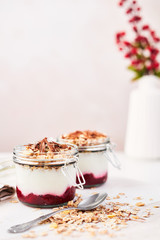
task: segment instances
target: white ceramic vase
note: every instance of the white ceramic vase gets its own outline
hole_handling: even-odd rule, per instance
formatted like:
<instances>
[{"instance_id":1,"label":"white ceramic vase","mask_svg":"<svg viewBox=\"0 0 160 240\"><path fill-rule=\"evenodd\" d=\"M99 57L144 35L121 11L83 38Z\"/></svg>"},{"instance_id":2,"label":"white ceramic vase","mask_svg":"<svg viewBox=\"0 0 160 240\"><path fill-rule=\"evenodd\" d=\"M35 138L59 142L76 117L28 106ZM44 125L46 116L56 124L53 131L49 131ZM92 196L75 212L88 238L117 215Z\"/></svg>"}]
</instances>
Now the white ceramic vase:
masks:
<instances>
[{"instance_id":1,"label":"white ceramic vase","mask_svg":"<svg viewBox=\"0 0 160 240\"><path fill-rule=\"evenodd\" d=\"M160 79L155 76L149 75L141 78L138 83L138 88L132 91L130 96L129 105L128 121L127 128L125 146L125 152L128 156L136 158L152 159L159 158L160 160L160 89L158 85L160 80Z\"/></svg>"}]
</instances>

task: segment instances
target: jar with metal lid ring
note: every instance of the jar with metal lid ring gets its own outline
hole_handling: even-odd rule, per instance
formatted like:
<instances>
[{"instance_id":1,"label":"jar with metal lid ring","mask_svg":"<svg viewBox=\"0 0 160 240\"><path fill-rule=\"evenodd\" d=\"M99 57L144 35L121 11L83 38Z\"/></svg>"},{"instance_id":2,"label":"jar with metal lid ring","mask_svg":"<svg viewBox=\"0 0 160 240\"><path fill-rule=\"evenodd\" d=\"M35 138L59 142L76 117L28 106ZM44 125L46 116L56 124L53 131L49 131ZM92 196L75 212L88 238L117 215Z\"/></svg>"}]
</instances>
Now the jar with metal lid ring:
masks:
<instances>
[{"instance_id":1,"label":"jar with metal lid ring","mask_svg":"<svg viewBox=\"0 0 160 240\"><path fill-rule=\"evenodd\" d=\"M120 169L120 163L114 151L114 145L111 143L110 138L107 137L105 140L100 143L86 146L78 146L79 156L79 160L78 165L80 169L81 170L85 180L84 188L98 187L99 186L106 182L108 178L108 161L115 167L119 169ZM60 138L62 142L63 139L63 142L68 142L68 140ZM77 180L78 182L78 177Z\"/></svg>"},{"instance_id":2,"label":"jar with metal lid ring","mask_svg":"<svg viewBox=\"0 0 160 240\"><path fill-rule=\"evenodd\" d=\"M46 152L37 159L32 159L28 158L25 152L26 146L24 145L15 147L13 153L13 160L15 164L16 170L16 175L17 183L16 190L18 199L23 203L29 206L34 207L46 208L53 207L61 206L65 204L69 201L73 200L75 195L76 187L82 189L85 182L82 174L80 170L77 165L78 159L78 152L77 147L71 144L67 144L71 149L64 152L59 153L55 153L54 159L48 157ZM76 176L78 176L78 181L76 184Z\"/></svg>"},{"instance_id":3,"label":"jar with metal lid ring","mask_svg":"<svg viewBox=\"0 0 160 240\"><path fill-rule=\"evenodd\" d=\"M84 187L86 188L97 187L101 185L107 181L108 177L108 160L115 167L119 169L120 169L120 163L115 154L113 149L115 145L111 144L109 137L107 140L103 143L95 145L89 146L80 146L78 147L79 155L79 167L81 170L83 174L86 183L85 183Z\"/></svg>"}]
</instances>

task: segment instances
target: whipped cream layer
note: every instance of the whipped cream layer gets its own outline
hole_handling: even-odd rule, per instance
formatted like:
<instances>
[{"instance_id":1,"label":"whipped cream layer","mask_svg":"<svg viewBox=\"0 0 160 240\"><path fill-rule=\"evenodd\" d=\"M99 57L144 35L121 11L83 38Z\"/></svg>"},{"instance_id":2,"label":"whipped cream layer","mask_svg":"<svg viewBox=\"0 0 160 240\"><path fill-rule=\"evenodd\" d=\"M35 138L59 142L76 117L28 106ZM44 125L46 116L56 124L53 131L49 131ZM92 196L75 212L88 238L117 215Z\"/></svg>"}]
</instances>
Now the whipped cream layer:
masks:
<instances>
[{"instance_id":1,"label":"whipped cream layer","mask_svg":"<svg viewBox=\"0 0 160 240\"><path fill-rule=\"evenodd\" d=\"M62 167L57 168L59 169L51 168L47 169L38 167L39 168L33 167L31 167L27 165L22 165L16 164L17 186L21 191L23 195L27 195L31 193L38 195L52 194L55 195L61 195L65 192L68 187L73 186L73 183L72 183L70 178L68 178L64 175L62 171ZM70 177L76 180L76 173L75 169L73 165L68 165L67 168L68 173L72 176Z\"/></svg>"},{"instance_id":2,"label":"whipped cream layer","mask_svg":"<svg viewBox=\"0 0 160 240\"><path fill-rule=\"evenodd\" d=\"M80 152L79 155L79 164L78 162L79 167L81 170L83 174L88 173L93 173L95 177L98 177L104 174L108 171L108 164L106 156L105 157L104 152Z\"/></svg>"}]
</instances>

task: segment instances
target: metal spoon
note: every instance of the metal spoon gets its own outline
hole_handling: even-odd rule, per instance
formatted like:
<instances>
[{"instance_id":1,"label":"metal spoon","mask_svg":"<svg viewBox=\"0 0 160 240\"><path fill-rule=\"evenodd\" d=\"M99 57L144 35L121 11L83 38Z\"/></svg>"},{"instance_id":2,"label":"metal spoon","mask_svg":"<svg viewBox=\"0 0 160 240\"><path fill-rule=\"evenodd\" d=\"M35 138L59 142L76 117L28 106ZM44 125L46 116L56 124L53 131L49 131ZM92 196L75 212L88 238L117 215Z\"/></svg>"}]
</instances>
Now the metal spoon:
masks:
<instances>
[{"instance_id":1,"label":"metal spoon","mask_svg":"<svg viewBox=\"0 0 160 240\"><path fill-rule=\"evenodd\" d=\"M106 193L97 193L87 198L80 202L78 206L77 207L73 207L61 209L54 212L52 212L48 214L43 215L31 221L22 224L11 226L8 230L9 233L18 233L23 232L31 228L38 223L39 223L58 213L63 211L76 209L79 210L91 210L95 208L101 204L106 198L108 194Z\"/></svg>"}]
</instances>

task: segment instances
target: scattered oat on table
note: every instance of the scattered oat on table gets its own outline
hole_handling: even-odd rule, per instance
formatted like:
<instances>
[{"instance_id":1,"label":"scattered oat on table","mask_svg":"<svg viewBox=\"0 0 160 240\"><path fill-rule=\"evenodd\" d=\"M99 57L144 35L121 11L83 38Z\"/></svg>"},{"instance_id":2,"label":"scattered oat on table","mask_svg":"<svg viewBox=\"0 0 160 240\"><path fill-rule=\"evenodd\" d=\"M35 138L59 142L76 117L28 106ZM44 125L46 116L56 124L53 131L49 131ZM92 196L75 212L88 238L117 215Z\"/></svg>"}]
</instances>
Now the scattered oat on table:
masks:
<instances>
[{"instance_id":1,"label":"scattered oat on table","mask_svg":"<svg viewBox=\"0 0 160 240\"><path fill-rule=\"evenodd\" d=\"M28 232L30 233L24 234L21 236L24 238L36 238L37 236L37 234L33 231Z\"/></svg>"},{"instance_id":2,"label":"scattered oat on table","mask_svg":"<svg viewBox=\"0 0 160 240\"><path fill-rule=\"evenodd\" d=\"M135 205L138 207L146 206L145 205L145 203L141 202L137 202Z\"/></svg>"},{"instance_id":3,"label":"scattered oat on table","mask_svg":"<svg viewBox=\"0 0 160 240\"><path fill-rule=\"evenodd\" d=\"M18 203L18 200L11 200L10 203Z\"/></svg>"},{"instance_id":4,"label":"scattered oat on table","mask_svg":"<svg viewBox=\"0 0 160 240\"><path fill-rule=\"evenodd\" d=\"M49 234L47 232L43 232L42 231L41 236L47 236Z\"/></svg>"},{"instance_id":5,"label":"scattered oat on table","mask_svg":"<svg viewBox=\"0 0 160 240\"><path fill-rule=\"evenodd\" d=\"M138 209L133 204L132 208L129 203L125 202L110 201L112 197L107 197L106 203L100 206L93 210L88 211L68 210L67 209L63 212L57 214L42 222L42 223L50 223L49 229L57 233L57 234L61 234L65 236L72 235L75 233L83 233L81 232L87 233L91 236L95 236L98 234L105 234L112 237L116 234L113 233L127 227L129 221L138 221L142 222L146 219L138 216L139 210L139 206L143 206L146 204L139 202L137 203ZM71 201L68 204L68 206L60 207L59 209L63 208L72 207L72 206L76 207L81 201L81 196L77 195L77 199L75 202ZM112 199L119 199L121 195L125 195L124 193L120 193ZM148 213L145 214L149 217Z\"/></svg>"},{"instance_id":6,"label":"scattered oat on table","mask_svg":"<svg viewBox=\"0 0 160 240\"><path fill-rule=\"evenodd\" d=\"M158 205L152 207L156 208L160 208L160 206Z\"/></svg>"},{"instance_id":7,"label":"scattered oat on table","mask_svg":"<svg viewBox=\"0 0 160 240\"><path fill-rule=\"evenodd\" d=\"M54 208L53 211L60 209L65 209L64 211L57 214L40 223L42 224L46 223L50 223L48 231L40 233L39 236L47 236L49 231L53 231L55 233L60 234L64 236L72 236L78 238L83 233L87 234L90 236L106 235L109 237L114 237L118 234L114 234L124 228L128 227L128 223L132 221L145 222L146 218L150 217L151 214L150 209L145 209L143 216L139 216L140 211L141 207L145 206L145 203L141 202L136 202L134 206L126 202L123 202L125 193L119 193L114 197L107 197L106 199L107 201L102 205L93 210L88 211L68 210L67 211L67 207L76 207L80 203L82 199L81 195L76 194L76 201L70 201L67 206L60 207L58 208ZM23 238L36 238L38 235L33 231L31 231L27 234L22 235ZM140 197L136 197L135 200L139 200L143 198ZM159 208L160 206L156 205L155 204L154 208ZM115 199L120 199L119 202Z\"/></svg>"}]
</instances>

